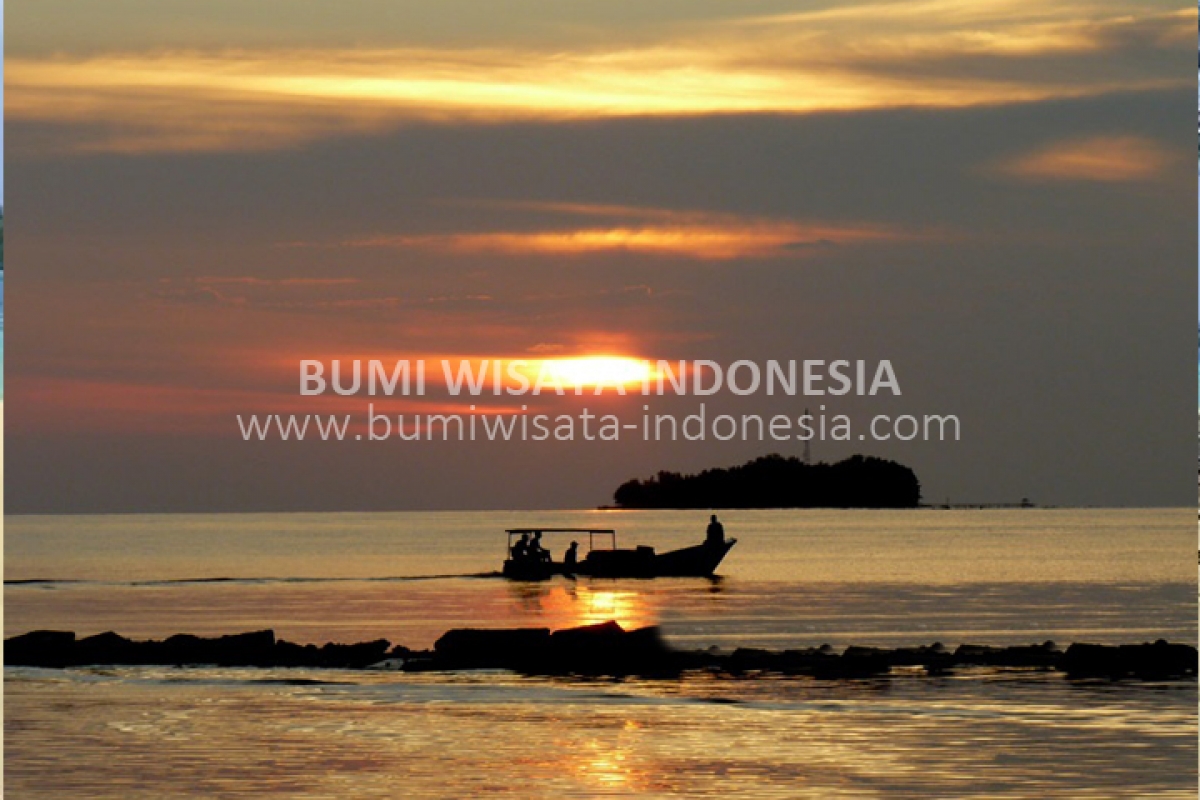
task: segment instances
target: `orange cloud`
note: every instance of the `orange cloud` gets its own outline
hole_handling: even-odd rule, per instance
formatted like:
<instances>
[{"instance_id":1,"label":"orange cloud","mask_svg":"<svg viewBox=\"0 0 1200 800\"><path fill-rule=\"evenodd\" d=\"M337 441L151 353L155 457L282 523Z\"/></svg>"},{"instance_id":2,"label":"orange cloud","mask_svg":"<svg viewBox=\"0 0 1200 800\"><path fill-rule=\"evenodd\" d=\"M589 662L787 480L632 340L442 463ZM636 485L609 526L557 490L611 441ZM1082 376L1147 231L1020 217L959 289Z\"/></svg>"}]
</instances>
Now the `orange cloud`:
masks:
<instances>
[{"instance_id":1,"label":"orange cloud","mask_svg":"<svg viewBox=\"0 0 1200 800\"><path fill-rule=\"evenodd\" d=\"M757 258L781 255L790 248L819 242L802 240L791 230L732 231L715 229L645 228L636 229L621 228L525 233L486 233L437 236L377 237L350 242L355 247L409 247L469 254L480 253L560 255L572 255L608 251L624 251L655 255L684 256L705 259L722 260L742 257Z\"/></svg>"},{"instance_id":2,"label":"orange cloud","mask_svg":"<svg viewBox=\"0 0 1200 800\"><path fill-rule=\"evenodd\" d=\"M1136 182L1152 180L1160 176L1178 160L1176 154L1157 142L1142 137L1113 135L1054 143L1046 147L1001 163L997 168L1001 173L1023 179L1045 181Z\"/></svg>"},{"instance_id":3,"label":"orange cloud","mask_svg":"<svg viewBox=\"0 0 1200 800\"><path fill-rule=\"evenodd\" d=\"M203 276L192 279L194 283L202 285L238 285L261 286L311 286L320 287L334 285L360 284L360 278L292 278L270 279L248 276Z\"/></svg>"},{"instance_id":4,"label":"orange cloud","mask_svg":"<svg viewBox=\"0 0 1200 800\"><path fill-rule=\"evenodd\" d=\"M893 227L863 223L802 222L738 217L734 215L618 206L542 203L517 203L509 206L593 217L638 217L642 220L551 230L527 231L493 231L427 235L373 235L345 241L342 245L354 247L412 248L463 254L543 255L566 256L618 251L651 255L717 260L744 258L768 258L794 254L806 248L842 244L854 244L924 238L930 234L905 232Z\"/></svg>"},{"instance_id":5,"label":"orange cloud","mask_svg":"<svg viewBox=\"0 0 1200 800\"><path fill-rule=\"evenodd\" d=\"M540 45L499 43L481 47L415 46L380 49L243 49L102 53L83 56L13 54L5 62L7 118L93 127L72 148L126 152L274 148L323 137L377 131L410 120L473 122L758 113L796 114L905 107L952 108L1017 103L1182 85L1179 76L1119 69L1107 55L1122 48L1175 47L1184 32L1194 36L1194 16L1157 13L1130 2L1088 12L1074 4L1002 0L933 0L920 4L876 3L772 17L687 23L637 47L617 38ZM1091 53L1096 69L1029 68L1021 59L1078 58ZM983 59L981 68L963 69L967 59Z\"/></svg>"},{"instance_id":6,"label":"orange cloud","mask_svg":"<svg viewBox=\"0 0 1200 800\"><path fill-rule=\"evenodd\" d=\"M911 0L904 2L866 2L837 4L813 9L745 18L737 23L747 28L781 29L798 28L814 32L813 39L819 41L834 34L852 38L860 48L878 58L902 57L906 60L943 59L958 56L988 55L1004 57L1064 55L1105 52L1120 46L1124 39L1140 38L1158 46L1176 46L1191 39L1196 13L1188 8L1166 11L1156 10L1143 3L1121 2L1083 6L1074 3L1039 0Z\"/></svg>"}]
</instances>

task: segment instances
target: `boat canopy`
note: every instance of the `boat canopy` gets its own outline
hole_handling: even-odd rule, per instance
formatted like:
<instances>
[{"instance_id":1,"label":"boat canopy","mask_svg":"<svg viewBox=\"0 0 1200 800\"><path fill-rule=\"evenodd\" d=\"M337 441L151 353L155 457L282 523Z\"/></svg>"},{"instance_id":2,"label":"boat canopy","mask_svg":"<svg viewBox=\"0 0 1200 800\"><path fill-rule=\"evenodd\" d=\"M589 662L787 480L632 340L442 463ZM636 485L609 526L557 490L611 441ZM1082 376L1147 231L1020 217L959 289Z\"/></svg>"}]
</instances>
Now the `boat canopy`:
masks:
<instances>
[{"instance_id":1,"label":"boat canopy","mask_svg":"<svg viewBox=\"0 0 1200 800\"><path fill-rule=\"evenodd\" d=\"M609 534L616 533L614 529L569 528L558 528L541 527L537 528L528 528L506 529L506 533L510 534L539 533L549 533L572 532L602 534Z\"/></svg>"},{"instance_id":2,"label":"boat canopy","mask_svg":"<svg viewBox=\"0 0 1200 800\"><path fill-rule=\"evenodd\" d=\"M565 533L582 533L588 535L588 545L589 551L596 549L595 544L595 536L600 535L609 536L609 548L616 550L616 533L614 529L574 528L560 528L543 527L539 528L527 528L507 529L510 554L512 545L512 536L524 534Z\"/></svg>"}]
</instances>

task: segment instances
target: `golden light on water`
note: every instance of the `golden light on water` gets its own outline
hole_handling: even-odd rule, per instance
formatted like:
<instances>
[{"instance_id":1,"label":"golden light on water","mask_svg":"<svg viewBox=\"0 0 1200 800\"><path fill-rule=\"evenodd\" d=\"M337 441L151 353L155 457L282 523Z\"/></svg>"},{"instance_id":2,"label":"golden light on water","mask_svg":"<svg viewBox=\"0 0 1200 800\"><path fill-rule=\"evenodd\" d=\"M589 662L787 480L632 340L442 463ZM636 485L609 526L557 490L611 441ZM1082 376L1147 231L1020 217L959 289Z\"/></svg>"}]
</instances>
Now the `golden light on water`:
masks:
<instances>
[{"instance_id":1,"label":"golden light on water","mask_svg":"<svg viewBox=\"0 0 1200 800\"><path fill-rule=\"evenodd\" d=\"M648 620L644 618L646 610L639 605L637 593L630 591L603 590L584 588L579 594L581 624L597 624L611 620L615 621L627 630L644 626Z\"/></svg>"},{"instance_id":2,"label":"golden light on water","mask_svg":"<svg viewBox=\"0 0 1200 800\"><path fill-rule=\"evenodd\" d=\"M618 749L611 748L605 742L593 741L587 743L577 755L575 771L590 783L609 789L625 787L630 783L631 777L626 763L626 754Z\"/></svg>"},{"instance_id":3,"label":"golden light on water","mask_svg":"<svg viewBox=\"0 0 1200 800\"><path fill-rule=\"evenodd\" d=\"M535 610L544 618L546 626L556 629L593 625L614 621L627 631L655 625L658 621L656 607L649 597L636 591L602 588L579 584L553 587L549 589L541 587L525 587L519 597L522 606L529 610Z\"/></svg>"}]
</instances>

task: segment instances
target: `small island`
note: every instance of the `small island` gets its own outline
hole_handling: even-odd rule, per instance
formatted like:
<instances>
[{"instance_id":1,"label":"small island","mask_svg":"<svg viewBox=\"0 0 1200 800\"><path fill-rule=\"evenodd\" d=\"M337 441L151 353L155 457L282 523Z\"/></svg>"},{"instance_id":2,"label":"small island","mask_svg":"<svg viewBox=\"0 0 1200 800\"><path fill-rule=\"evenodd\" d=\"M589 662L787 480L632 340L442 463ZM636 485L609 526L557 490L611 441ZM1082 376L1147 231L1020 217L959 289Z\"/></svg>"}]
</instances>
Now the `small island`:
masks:
<instances>
[{"instance_id":1,"label":"small island","mask_svg":"<svg viewBox=\"0 0 1200 800\"><path fill-rule=\"evenodd\" d=\"M691 476L663 471L646 480L631 480L618 487L614 494L615 506L622 509L775 508L917 508L921 498L920 484L912 469L897 462L858 454L839 462L810 464L795 458L772 454L735 467L710 469Z\"/></svg>"}]
</instances>

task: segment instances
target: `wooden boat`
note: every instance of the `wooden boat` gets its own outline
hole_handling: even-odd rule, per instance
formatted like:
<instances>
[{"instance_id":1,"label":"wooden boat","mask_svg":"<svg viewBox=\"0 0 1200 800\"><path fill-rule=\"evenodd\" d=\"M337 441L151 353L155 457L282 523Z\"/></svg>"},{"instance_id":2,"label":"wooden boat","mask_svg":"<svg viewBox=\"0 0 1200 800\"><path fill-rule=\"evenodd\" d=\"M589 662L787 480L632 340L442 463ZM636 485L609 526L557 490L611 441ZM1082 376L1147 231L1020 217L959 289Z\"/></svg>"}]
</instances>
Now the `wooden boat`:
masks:
<instances>
[{"instance_id":1,"label":"wooden boat","mask_svg":"<svg viewBox=\"0 0 1200 800\"><path fill-rule=\"evenodd\" d=\"M507 530L508 546L502 573L504 577L515 580L546 580L556 575L613 578L711 577L727 553L736 543L736 539L726 539L718 543L704 543L658 554L649 546L622 549L617 547L615 530L578 528L523 528ZM534 558L513 559L513 538L524 534L588 534L588 553L574 565L557 561ZM597 546L597 537L607 540L608 547Z\"/></svg>"}]
</instances>

